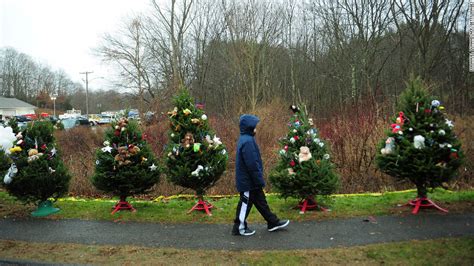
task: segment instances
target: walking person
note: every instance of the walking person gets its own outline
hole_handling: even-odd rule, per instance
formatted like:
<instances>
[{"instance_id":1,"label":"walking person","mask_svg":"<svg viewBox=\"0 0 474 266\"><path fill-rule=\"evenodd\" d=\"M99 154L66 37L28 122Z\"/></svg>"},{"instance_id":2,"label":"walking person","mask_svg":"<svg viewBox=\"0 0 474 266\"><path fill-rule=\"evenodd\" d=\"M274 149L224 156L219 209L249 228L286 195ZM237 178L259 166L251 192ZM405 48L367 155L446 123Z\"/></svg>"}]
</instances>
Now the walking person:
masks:
<instances>
[{"instance_id":1,"label":"walking person","mask_svg":"<svg viewBox=\"0 0 474 266\"><path fill-rule=\"evenodd\" d=\"M289 220L280 220L269 208L263 189L265 182L263 178L263 165L258 145L255 140L256 127L259 122L259 117L245 114L241 116L239 125L240 129L240 136L237 145L235 166L236 164L236 185L240 195L240 200L237 207L232 234L246 236L252 235L256 232L248 228L246 220L253 205L254 205L266 221L268 226L268 231L272 232L285 227L289 224Z\"/></svg>"}]
</instances>

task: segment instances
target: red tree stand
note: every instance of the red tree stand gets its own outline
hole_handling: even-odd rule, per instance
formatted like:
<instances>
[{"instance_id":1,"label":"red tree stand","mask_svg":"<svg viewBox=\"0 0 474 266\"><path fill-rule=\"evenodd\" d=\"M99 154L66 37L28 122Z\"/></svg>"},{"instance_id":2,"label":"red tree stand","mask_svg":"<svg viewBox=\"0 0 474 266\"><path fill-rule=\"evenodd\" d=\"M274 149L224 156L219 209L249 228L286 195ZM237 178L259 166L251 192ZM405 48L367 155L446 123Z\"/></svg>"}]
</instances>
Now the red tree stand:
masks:
<instances>
[{"instance_id":1,"label":"red tree stand","mask_svg":"<svg viewBox=\"0 0 474 266\"><path fill-rule=\"evenodd\" d=\"M423 198L416 198L415 200L411 200L406 204L404 205L406 206L411 205L409 206L414 206L414 209L412 210L412 214L417 214L420 208L434 208L446 213L449 211L440 207L435 203L429 199L425 197L421 197Z\"/></svg>"},{"instance_id":2,"label":"red tree stand","mask_svg":"<svg viewBox=\"0 0 474 266\"><path fill-rule=\"evenodd\" d=\"M299 208L300 210L300 214L303 214L308 210L318 209L325 212L329 210L325 208L317 204L317 203L313 196L310 196L305 199L301 200L296 208Z\"/></svg>"},{"instance_id":3,"label":"red tree stand","mask_svg":"<svg viewBox=\"0 0 474 266\"><path fill-rule=\"evenodd\" d=\"M129 210L133 212L137 211L136 210L131 204L126 201L126 196L120 196L120 198L119 202L115 205L114 209L111 213L112 215L116 213L118 211L125 210Z\"/></svg>"},{"instance_id":4,"label":"red tree stand","mask_svg":"<svg viewBox=\"0 0 474 266\"><path fill-rule=\"evenodd\" d=\"M198 196L198 201L188 212L188 214L195 210L200 211L205 211L208 216L212 216L212 214L210 210L211 209L213 208L213 205L206 201L204 201L202 196Z\"/></svg>"}]
</instances>

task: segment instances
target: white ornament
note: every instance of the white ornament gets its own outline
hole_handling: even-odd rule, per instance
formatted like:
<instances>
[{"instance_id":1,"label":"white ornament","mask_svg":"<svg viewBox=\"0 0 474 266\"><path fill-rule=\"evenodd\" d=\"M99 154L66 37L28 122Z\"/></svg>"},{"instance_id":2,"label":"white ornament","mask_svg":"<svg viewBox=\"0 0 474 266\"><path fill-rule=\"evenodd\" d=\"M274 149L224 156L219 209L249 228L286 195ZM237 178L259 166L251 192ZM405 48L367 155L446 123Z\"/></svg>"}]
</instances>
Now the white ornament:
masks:
<instances>
[{"instance_id":1,"label":"white ornament","mask_svg":"<svg viewBox=\"0 0 474 266\"><path fill-rule=\"evenodd\" d=\"M386 141L385 147L381 149L381 154L385 155L393 153L393 152L395 145L395 139L392 137L388 137Z\"/></svg>"},{"instance_id":2,"label":"white ornament","mask_svg":"<svg viewBox=\"0 0 474 266\"><path fill-rule=\"evenodd\" d=\"M447 126L451 128L454 127L453 122L450 120L446 119L445 123L447 124L445 125L449 125Z\"/></svg>"},{"instance_id":3,"label":"white ornament","mask_svg":"<svg viewBox=\"0 0 474 266\"><path fill-rule=\"evenodd\" d=\"M313 141L318 144L320 143L320 139L319 138L315 138Z\"/></svg>"},{"instance_id":4,"label":"white ornament","mask_svg":"<svg viewBox=\"0 0 474 266\"><path fill-rule=\"evenodd\" d=\"M417 149L423 149L425 146L425 139L424 137L420 135L416 135L415 137L414 135L414 147Z\"/></svg>"},{"instance_id":5,"label":"white ornament","mask_svg":"<svg viewBox=\"0 0 474 266\"><path fill-rule=\"evenodd\" d=\"M116 131L117 130L120 128L117 124L115 127Z\"/></svg>"},{"instance_id":6,"label":"white ornament","mask_svg":"<svg viewBox=\"0 0 474 266\"><path fill-rule=\"evenodd\" d=\"M205 138L208 143L212 145L214 143L213 140L212 140L210 135L206 135Z\"/></svg>"},{"instance_id":7,"label":"white ornament","mask_svg":"<svg viewBox=\"0 0 474 266\"><path fill-rule=\"evenodd\" d=\"M205 121L206 119L207 121L207 117L204 113L201 117L201 119Z\"/></svg>"},{"instance_id":8,"label":"white ornament","mask_svg":"<svg viewBox=\"0 0 474 266\"><path fill-rule=\"evenodd\" d=\"M57 170L52 169L54 168L49 167L48 169L50 174L52 174Z\"/></svg>"},{"instance_id":9,"label":"white ornament","mask_svg":"<svg viewBox=\"0 0 474 266\"><path fill-rule=\"evenodd\" d=\"M4 127L0 126L0 149L2 149L4 150L6 154L10 154L10 153L9 149L13 147L13 142L17 139L11 127Z\"/></svg>"},{"instance_id":10,"label":"white ornament","mask_svg":"<svg viewBox=\"0 0 474 266\"><path fill-rule=\"evenodd\" d=\"M175 136L174 132L173 134L172 132L170 136L173 138Z\"/></svg>"},{"instance_id":11,"label":"white ornament","mask_svg":"<svg viewBox=\"0 0 474 266\"><path fill-rule=\"evenodd\" d=\"M155 171L157 168L157 166L153 163L150 167L149 165L150 171Z\"/></svg>"},{"instance_id":12,"label":"white ornament","mask_svg":"<svg viewBox=\"0 0 474 266\"><path fill-rule=\"evenodd\" d=\"M100 163L100 161L98 160L96 160L96 165L99 165Z\"/></svg>"},{"instance_id":13,"label":"white ornament","mask_svg":"<svg viewBox=\"0 0 474 266\"><path fill-rule=\"evenodd\" d=\"M111 152L113 148L111 146L108 146L101 148L102 152L106 153L105 152L111 153Z\"/></svg>"},{"instance_id":14,"label":"white ornament","mask_svg":"<svg viewBox=\"0 0 474 266\"><path fill-rule=\"evenodd\" d=\"M110 146L110 142L108 141L104 141L103 144L105 146Z\"/></svg>"},{"instance_id":15,"label":"white ornament","mask_svg":"<svg viewBox=\"0 0 474 266\"><path fill-rule=\"evenodd\" d=\"M413 128L410 127L409 130L411 133L413 130Z\"/></svg>"},{"instance_id":16,"label":"white ornament","mask_svg":"<svg viewBox=\"0 0 474 266\"><path fill-rule=\"evenodd\" d=\"M431 102L431 106L436 108L440 106L440 101L436 100L434 100Z\"/></svg>"},{"instance_id":17,"label":"white ornament","mask_svg":"<svg viewBox=\"0 0 474 266\"><path fill-rule=\"evenodd\" d=\"M223 143L219 140L221 139L219 138L215 135L212 141L213 141L214 145L217 146L221 145Z\"/></svg>"},{"instance_id":18,"label":"white ornament","mask_svg":"<svg viewBox=\"0 0 474 266\"><path fill-rule=\"evenodd\" d=\"M438 133L440 136L444 136L446 134L445 130L441 129L438 131Z\"/></svg>"},{"instance_id":19,"label":"white ornament","mask_svg":"<svg viewBox=\"0 0 474 266\"><path fill-rule=\"evenodd\" d=\"M280 155L285 155L286 153L287 152L283 149L282 148L279 152Z\"/></svg>"},{"instance_id":20,"label":"white ornament","mask_svg":"<svg viewBox=\"0 0 474 266\"><path fill-rule=\"evenodd\" d=\"M399 135L403 135L403 133L401 130L399 131L398 132Z\"/></svg>"},{"instance_id":21,"label":"white ornament","mask_svg":"<svg viewBox=\"0 0 474 266\"><path fill-rule=\"evenodd\" d=\"M330 157L330 155L328 154L324 154L323 157L323 159L328 160Z\"/></svg>"},{"instance_id":22,"label":"white ornament","mask_svg":"<svg viewBox=\"0 0 474 266\"><path fill-rule=\"evenodd\" d=\"M124 127L122 127L121 130L123 132L127 129Z\"/></svg>"},{"instance_id":23,"label":"white ornament","mask_svg":"<svg viewBox=\"0 0 474 266\"><path fill-rule=\"evenodd\" d=\"M6 184L10 184L12 182L12 178L17 174L18 170L16 166L17 165L13 163L8 170L4 178L4 183Z\"/></svg>"},{"instance_id":24,"label":"white ornament","mask_svg":"<svg viewBox=\"0 0 474 266\"><path fill-rule=\"evenodd\" d=\"M295 129L294 128L293 133L297 133L297 130Z\"/></svg>"},{"instance_id":25,"label":"white ornament","mask_svg":"<svg viewBox=\"0 0 474 266\"><path fill-rule=\"evenodd\" d=\"M290 137L290 142L293 143L295 143L296 140L292 137L291 139Z\"/></svg>"},{"instance_id":26,"label":"white ornament","mask_svg":"<svg viewBox=\"0 0 474 266\"><path fill-rule=\"evenodd\" d=\"M226 155L227 152L224 148L221 152L222 155Z\"/></svg>"},{"instance_id":27,"label":"white ornament","mask_svg":"<svg viewBox=\"0 0 474 266\"><path fill-rule=\"evenodd\" d=\"M190 174L193 176L198 176L200 172L200 171L204 170L204 167L202 165L198 165L196 169L197 170L195 170Z\"/></svg>"},{"instance_id":28,"label":"white ornament","mask_svg":"<svg viewBox=\"0 0 474 266\"><path fill-rule=\"evenodd\" d=\"M319 142L318 144L321 148L324 147L324 143L323 142Z\"/></svg>"}]
</instances>

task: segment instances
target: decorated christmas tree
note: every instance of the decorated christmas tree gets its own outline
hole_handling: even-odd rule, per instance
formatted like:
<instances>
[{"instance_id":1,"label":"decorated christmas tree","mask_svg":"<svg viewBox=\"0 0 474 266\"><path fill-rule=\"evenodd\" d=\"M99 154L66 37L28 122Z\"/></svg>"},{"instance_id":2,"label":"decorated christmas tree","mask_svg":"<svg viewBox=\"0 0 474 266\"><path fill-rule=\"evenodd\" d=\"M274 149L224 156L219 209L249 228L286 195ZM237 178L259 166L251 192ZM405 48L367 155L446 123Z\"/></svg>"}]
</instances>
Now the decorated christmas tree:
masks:
<instances>
[{"instance_id":1,"label":"decorated christmas tree","mask_svg":"<svg viewBox=\"0 0 474 266\"><path fill-rule=\"evenodd\" d=\"M397 108L399 112L391 124L391 130L387 131L387 138L380 143L376 160L378 168L388 174L397 178L411 181L417 188L418 196L416 200L412 200L408 203L416 207L412 210L415 215L421 207L434 207L446 212L427 198L427 189L440 186L454 177L463 159L460 142L455 135L452 122L446 118L445 109L437 99L430 95L420 78L413 78L408 82L406 90L400 96Z\"/></svg>"},{"instance_id":2,"label":"decorated christmas tree","mask_svg":"<svg viewBox=\"0 0 474 266\"><path fill-rule=\"evenodd\" d=\"M44 121L34 121L27 124L27 128L23 132L19 132L16 136L15 146L9 149L9 155L12 162L4 179L5 187L10 194L25 202L39 203L37 210L32 213L33 216L47 216L60 210L52 207L52 202L48 199L52 198L56 199L64 194L68 191L69 181L71 177L61 159L55 141L53 134L53 127L51 123Z\"/></svg>"},{"instance_id":3,"label":"decorated christmas tree","mask_svg":"<svg viewBox=\"0 0 474 266\"><path fill-rule=\"evenodd\" d=\"M217 136L210 128L206 114L200 109L195 106L191 97L187 89L183 88L174 99L174 109L168 113L170 123L169 142L166 153L166 173L168 180L177 185L194 190L199 199L197 204L190 210L204 210L210 216L209 210L213 206L203 200L203 196L208 188L212 187L218 180L226 168L228 157L225 147Z\"/></svg>"},{"instance_id":4,"label":"decorated christmas tree","mask_svg":"<svg viewBox=\"0 0 474 266\"><path fill-rule=\"evenodd\" d=\"M120 197L120 201L116 204L112 214L120 210L136 210L125 200L129 196L145 193L155 184L159 181L160 173L158 163L145 139L142 134L136 121L123 117L118 120L112 122L110 127L105 133L105 140L102 147L97 149L96 154L96 164L95 173L91 178L93 185L98 189Z\"/></svg>"},{"instance_id":5,"label":"decorated christmas tree","mask_svg":"<svg viewBox=\"0 0 474 266\"><path fill-rule=\"evenodd\" d=\"M294 105L290 107L294 113L288 125L289 129L287 136L279 141L281 148L279 152L280 159L276 167L270 174L270 181L283 198L292 197L303 199L299 205L303 214L307 209L320 207L316 204L315 196L325 196L334 193L338 186L338 177L334 170L334 165L331 161L326 142L320 139L318 132L313 126L313 119L307 119L307 115Z\"/></svg>"}]
</instances>

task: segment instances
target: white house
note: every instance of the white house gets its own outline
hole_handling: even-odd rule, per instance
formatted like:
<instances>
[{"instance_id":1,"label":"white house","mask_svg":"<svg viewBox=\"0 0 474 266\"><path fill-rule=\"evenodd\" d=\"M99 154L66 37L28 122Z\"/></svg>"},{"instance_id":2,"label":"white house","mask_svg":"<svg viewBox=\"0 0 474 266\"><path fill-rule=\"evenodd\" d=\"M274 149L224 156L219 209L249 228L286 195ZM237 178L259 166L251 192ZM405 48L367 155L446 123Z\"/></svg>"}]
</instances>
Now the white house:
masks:
<instances>
[{"instance_id":1,"label":"white house","mask_svg":"<svg viewBox=\"0 0 474 266\"><path fill-rule=\"evenodd\" d=\"M0 97L0 113L3 117L8 116L22 115L29 114L34 114L37 107L15 98L10 98Z\"/></svg>"}]
</instances>

